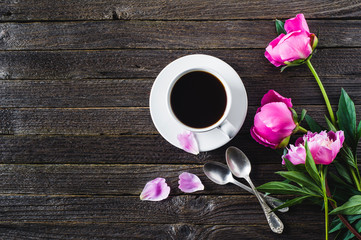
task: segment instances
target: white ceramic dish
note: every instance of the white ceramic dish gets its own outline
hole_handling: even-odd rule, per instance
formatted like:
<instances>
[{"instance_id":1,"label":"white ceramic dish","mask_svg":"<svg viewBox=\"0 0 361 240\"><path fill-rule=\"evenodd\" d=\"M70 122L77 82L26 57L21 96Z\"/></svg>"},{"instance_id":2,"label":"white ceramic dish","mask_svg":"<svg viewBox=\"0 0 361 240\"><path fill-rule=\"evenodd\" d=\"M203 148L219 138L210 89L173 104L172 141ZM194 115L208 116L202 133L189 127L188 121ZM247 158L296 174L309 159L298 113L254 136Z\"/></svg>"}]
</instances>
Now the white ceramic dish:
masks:
<instances>
[{"instance_id":1,"label":"white ceramic dish","mask_svg":"<svg viewBox=\"0 0 361 240\"><path fill-rule=\"evenodd\" d=\"M247 113L248 101L245 88L241 79L232 67L223 61L215 57L201 54L195 54L182 57L168 64L158 75L152 87L150 97L150 111L153 122L156 128L159 132L168 142L181 149L181 147L176 136L186 130L173 115L169 110L168 101L168 94L174 80L181 74L187 72L192 69L201 69L215 73L222 78L227 85L230 92L229 97L232 99L226 100L231 102L230 108L227 112L226 120L233 125L235 133L229 136L218 127L202 132L194 132L197 141L201 152L208 151L218 148L228 143L241 128L244 122Z\"/></svg>"}]
</instances>

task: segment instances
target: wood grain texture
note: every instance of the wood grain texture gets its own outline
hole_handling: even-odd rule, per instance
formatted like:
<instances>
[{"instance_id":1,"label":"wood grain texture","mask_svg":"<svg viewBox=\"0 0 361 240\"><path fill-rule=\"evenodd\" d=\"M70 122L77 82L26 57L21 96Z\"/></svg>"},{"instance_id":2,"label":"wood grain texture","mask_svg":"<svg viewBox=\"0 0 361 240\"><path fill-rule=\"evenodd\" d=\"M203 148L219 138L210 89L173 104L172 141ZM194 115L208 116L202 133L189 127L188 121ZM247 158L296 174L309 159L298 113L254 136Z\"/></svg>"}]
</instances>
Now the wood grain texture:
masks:
<instances>
[{"instance_id":1,"label":"wood grain texture","mask_svg":"<svg viewBox=\"0 0 361 240\"><path fill-rule=\"evenodd\" d=\"M311 76L306 66L289 69L280 74L280 70L272 65L264 56L264 50L244 49L239 50L125 50L85 51L32 51L28 52L20 51L10 51L0 52L0 79L26 79L30 80L34 79L92 79L96 78L100 79L111 78L117 79L130 78L155 78L158 74L167 64L184 55L201 53L215 56L225 61L229 64L238 72L241 77L267 77L272 80L276 77L283 75L283 77L297 76L300 77ZM319 49L318 53L311 59L320 76L335 76L352 75L357 76L361 75L361 64L359 60L361 49L357 48L347 48L343 49Z\"/></svg>"},{"instance_id":2,"label":"wood grain texture","mask_svg":"<svg viewBox=\"0 0 361 240\"><path fill-rule=\"evenodd\" d=\"M97 197L85 196L81 197L71 196L35 196L29 195L15 196L17 195L9 196L4 195L0 197L0 223L25 223L29 222L58 224L57 223L89 224L94 223L100 224L111 223L129 223L152 224L152 223L163 224L191 223L199 225L214 225L219 224L253 226L267 225L266 220L259 204L255 197L245 196L204 196L186 195L170 197L160 202L141 201L138 196ZM296 223L294 216L298 219L306 219L314 224L308 224L313 229L322 228L322 214L321 207L313 206L312 208L306 205L301 208L293 208L286 214L279 213L278 215L284 222L288 229L292 229L298 226L291 226Z\"/></svg>"},{"instance_id":3,"label":"wood grain texture","mask_svg":"<svg viewBox=\"0 0 361 240\"><path fill-rule=\"evenodd\" d=\"M252 179L257 185L281 178L273 172L282 170L280 154L257 143L250 136L249 131L256 111L265 92L272 88L293 100L294 108L300 113L304 107L312 117L322 123L326 110L317 86L306 66L288 69L282 73L264 58L264 48L275 36L273 20L290 18L301 12L305 14L312 32L319 33L319 50L311 60L324 83L335 110L340 90L343 86L355 101L358 117L361 113L361 69L360 54L361 0L342 0L338 1L222 0L199 1L79 0L59 1L31 0L27 1L5 0L0 3L0 239L244 239L322 239L324 235L323 213L321 207L305 205L292 207L288 213L279 215L286 227L283 235L276 235L270 231L256 198L234 185L219 186L207 179L202 171L203 164L210 160L224 162L224 150L231 145L241 148L252 161ZM174 147L159 135L150 118L148 102L150 90L156 76L170 62L183 55L202 53L219 57L231 65L240 75L247 89L250 106L245 124L239 134L230 142L221 148L194 156ZM160 202L140 201L139 195L147 181L164 176L171 187L171 196ZM190 194L182 193L178 188L178 176L183 170L197 174L205 184L205 190ZM292 196L278 196L284 200Z\"/></svg>"},{"instance_id":4,"label":"wood grain texture","mask_svg":"<svg viewBox=\"0 0 361 240\"><path fill-rule=\"evenodd\" d=\"M154 79L88 79L86 80L78 79L76 80L44 80L40 81L36 80L0 80L0 107L55 107L59 108L76 107L148 107L149 103L149 96Z\"/></svg>"},{"instance_id":5,"label":"wood grain texture","mask_svg":"<svg viewBox=\"0 0 361 240\"><path fill-rule=\"evenodd\" d=\"M143 134L157 134L157 130L153 124L150 115L149 108L59 108L6 108L0 110L0 134L14 134L18 135L35 134L52 134L81 135L96 135ZM324 123L324 116L327 112L326 106L320 105L298 105L294 107L299 114L304 109L308 110L308 114L320 123ZM249 106L246 119L241 129L240 133L248 133L253 123L253 118L257 110L258 106ZM357 116L361 116L361 109L360 105L356 105Z\"/></svg>"},{"instance_id":6,"label":"wood grain texture","mask_svg":"<svg viewBox=\"0 0 361 240\"><path fill-rule=\"evenodd\" d=\"M115 0L104 1L90 0L91 1L83 0L79 1L75 0L50 2L45 0L18 1L14 0L1 1L0 8L0 20L7 21L19 20L23 21L56 20L79 20L90 19L94 20L115 19L167 19L171 20L178 19L263 19L286 18L292 17L301 12L305 14L308 18L348 18L359 17L361 9L359 0L351 1L345 0L335 1L317 0L293 1L267 0L245 1L231 0L193 1L189 0L179 1L171 1L151 0L146 2L134 0L123 0L119 1Z\"/></svg>"},{"instance_id":7,"label":"wood grain texture","mask_svg":"<svg viewBox=\"0 0 361 240\"><path fill-rule=\"evenodd\" d=\"M94 107L98 108L105 107L149 107L149 97L154 78L146 79L98 79L54 80L0 80L0 107L5 108L88 108ZM274 89L286 97L292 97L292 101L294 105L323 105L324 101L316 82L311 73L307 77L291 76L286 76L282 73L278 73L277 80L273 77L266 76L262 77L241 77L247 91L248 103L251 106L260 106L261 97L270 89ZM346 76L322 77L322 81L327 91L330 100L332 104L337 104L342 86L357 104L361 103L361 86L359 76L347 75Z\"/></svg>"},{"instance_id":8,"label":"wood grain texture","mask_svg":"<svg viewBox=\"0 0 361 240\"><path fill-rule=\"evenodd\" d=\"M90 164L94 163L101 164L109 164L113 163L118 164L203 164L207 161L211 160L224 162L224 153L226 148L231 145L239 147L245 152L252 161L253 164L266 163L280 164L280 155L271 149L265 148L254 141L248 132L245 134L239 134L230 142L225 146L217 150L201 153L197 156L185 152L173 146L159 135L136 135L114 136L70 136L56 135L52 136L44 135L0 135L0 163L5 164Z\"/></svg>"},{"instance_id":9,"label":"wood grain texture","mask_svg":"<svg viewBox=\"0 0 361 240\"><path fill-rule=\"evenodd\" d=\"M193 49L234 48L265 48L276 35L273 21L258 20L250 22L242 21L114 21L82 22L66 22L4 23L0 24L0 50L33 50L88 49L122 49L126 48L147 49ZM309 20L309 26L312 32L318 33L319 39L319 47L361 47L361 42L359 35L359 30L361 26L361 20Z\"/></svg>"},{"instance_id":10,"label":"wood grain texture","mask_svg":"<svg viewBox=\"0 0 361 240\"><path fill-rule=\"evenodd\" d=\"M14 224L0 223L0 237L8 240L29 239L78 239L82 240L95 239L103 240L108 239L134 239L149 240L156 238L161 240L170 239L195 239L204 240L235 239L252 240L256 239L267 240L275 239L279 240L300 239L319 240L323 235L322 228L319 224L297 223L297 226L287 226L283 234L279 235L273 234L266 225L208 225L199 225L183 223L169 224L157 224L125 223L119 224L115 223L101 224L94 223L88 224L56 223L58 224L36 223L20 223ZM309 232L314 233L309 237Z\"/></svg>"},{"instance_id":11,"label":"wood grain texture","mask_svg":"<svg viewBox=\"0 0 361 240\"><path fill-rule=\"evenodd\" d=\"M158 177L164 177L171 188L171 195L180 195L184 194L178 188L178 176L183 172L189 172L198 175L205 186L205 190L193 194L200 195L215 194L219 195L234 194L245 194L249 195L249 193L234 185L220 186L210 181L203 173L203 165L180 165L177 161L174 165L166 164L103 164L99 165L83 164L66 164L62 165L56 164L12 164L0 165L0 194L25 194L48 195L110 195L115 196L128 195L139 196L142 190L147 182ZM277 164L272 164L266 163L259 165L253 165L252 177L256 185L260 185L268 181L284 180L273 172L283 170L280 159ZM226 164L223 158L218 161Z\"/></svg>"},{"instance_id":12,"label":"wood grain texture","mask_svg":"<svg viewBox=\"0 0 361 240\"><path fill-rule=\"evenodd\" d=\"M152 122L148 108L112 108L108 109L100 108L78 109L73 108L67 109L53 109L49 108L41 109L36 108L34 109L29 108L21 109L0 109L0 134L75 134L79 135L123 134L137 134L151 133L155 134L156 130Z\"/></svg>"},{"instance_id":13,"label":"wood grain texture","mask_svg":"<svg viewBox=\"0 0 361 240\"><path fill-rule=\"evenodd\" d=\"M235 146L241 148L247 155L253 164L275 164L279 166L281 160L280 156L283 153L264 147L251 138L250 133L238 134L238 135L226 145L216 150L201 153L198 155L189 154L173 146L159 135L140 135L110 136L69 136L57 135L53 136L43 135L0 135L0 163L3 164L161 164L191 164L203 164L210 160L215 161L224 162L224 154L226 149L230 146ZM296 136L290 141L293 141L298 137ZM357 155L361 154L360 150Z\"/></svg>"}]
</instances>

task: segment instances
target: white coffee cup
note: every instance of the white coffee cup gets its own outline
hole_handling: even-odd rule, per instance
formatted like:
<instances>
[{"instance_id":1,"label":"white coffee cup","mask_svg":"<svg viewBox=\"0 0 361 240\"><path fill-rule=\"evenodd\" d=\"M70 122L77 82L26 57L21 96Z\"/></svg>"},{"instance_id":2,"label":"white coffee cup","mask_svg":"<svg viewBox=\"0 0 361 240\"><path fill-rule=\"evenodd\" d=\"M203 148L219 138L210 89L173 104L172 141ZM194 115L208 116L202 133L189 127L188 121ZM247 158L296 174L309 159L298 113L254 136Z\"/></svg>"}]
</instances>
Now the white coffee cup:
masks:
<instances>
[{"instance_id":1,"label":"white coffee cup","mask_svg":"<svg viewBox=\"0 0 361 240\"><path fill-rule=\"evenodd\" d=\"M155 80L150 95L150 111L153 122L159 133L170 143L178 148L182 148L178 138L179 134L189 131L193 132L201 152L208 151L221 147L231 140L238 132L241 128L246 117L248 105L247 94L245 88L241 79L235 70L229 65L218 58L212 56L201 54L194 54L181 57L168 64L159 74ZM205 72L214 76L223 85L227 101L222 115L217 120L206 126L200 127L193 127L184 123L177 117L172 108L171 99L172 90L179 79L186 74L199 71Z\"/></svg>"},{"instance_id":2,"label":"white coffee cup","mask_svg":"<svg viewBox=\"0 0 361 240\"><path fill-rule=\"evenodd\" d=\"M213 69L208 67L204 67L200 68L196 68L186 69L178 74L174 79L170 80L169 85L167 92L167 109L169 113L174 119L180 125L186 130L196 133L205 132L210 131L216 128L220 129L227 137L232 138L236 135L238 131L233 125L233 124L227 121L227 117L230 111L232 104L232 94L229 85L217 71ZM210 74L216 78L222 85L226 94L226 106L222 115L217 121L210 125L205 127L197 128L189 126L181 121L176 115L173 110L174 110L171 101L171 97L173 89L176 83L184 76L190 73L194 73L195 72L204 72ZM204 91L207 91L207 85L204 86Z\"/></svg>"}]
</instances>

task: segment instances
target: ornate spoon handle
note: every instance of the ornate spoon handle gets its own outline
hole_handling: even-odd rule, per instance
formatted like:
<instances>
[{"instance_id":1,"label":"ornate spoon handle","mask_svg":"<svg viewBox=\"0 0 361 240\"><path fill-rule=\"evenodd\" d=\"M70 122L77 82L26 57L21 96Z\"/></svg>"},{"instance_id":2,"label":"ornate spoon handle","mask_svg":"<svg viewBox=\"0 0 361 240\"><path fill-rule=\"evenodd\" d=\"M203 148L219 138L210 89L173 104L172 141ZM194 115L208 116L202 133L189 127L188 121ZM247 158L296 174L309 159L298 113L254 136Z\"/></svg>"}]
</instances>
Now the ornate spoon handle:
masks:
<instances>
[{"instance_id":1,"label":"ornate spoon handle","mask_svg":"<svg viewBox=\"0 0 361 240\"><path fill-rule=\"evenodd\" d=\"M272 197L267 195L263 195L261 192L260 194L262 198L263 196L263 198L267 203L271 205L271 207L275 208L283 204L284 203L280 200L274 197ZM235 180L231 182L236 185L253 194L255 194L253 190L249 187L238 181ZM286 208L282 208L277 211L283 212L286 212L290 209L287 207Z\"/></svg>"},{"instance_id":2,"label":"ornate spoon handle","mask_svg":"<svg viewBox=\"0 0 361 240\"><path fill-rule=\"evenodd\" d=\"M272 211L270 208L259 194L257 190L255 188L250 178L248 177L246 178L245 178L250 185L257 198L258 199L266 217L268 223L272 231L278 234L280 234L283 232L284 226L282 222L274 212L270 212Z\"/></svg>"}]
</instances>

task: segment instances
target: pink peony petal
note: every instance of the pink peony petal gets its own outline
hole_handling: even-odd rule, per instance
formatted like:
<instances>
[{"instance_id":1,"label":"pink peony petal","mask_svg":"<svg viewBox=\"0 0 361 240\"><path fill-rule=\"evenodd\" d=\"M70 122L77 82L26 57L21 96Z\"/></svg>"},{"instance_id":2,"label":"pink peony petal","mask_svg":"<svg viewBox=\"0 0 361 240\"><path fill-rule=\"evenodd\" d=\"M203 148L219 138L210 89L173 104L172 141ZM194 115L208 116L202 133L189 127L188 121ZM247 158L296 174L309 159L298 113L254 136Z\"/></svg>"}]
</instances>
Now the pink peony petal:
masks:
<instances>
[{"instance_id":1,"label":"pink peony petal","mask_svg":"<svg viewBox=\"0 0 361 240\"><path fill-rule=\"evenodd\" d=\"M185 151L196 155L200 153L199 152L198 144L193 133L194 132L186 131L178 135L177 138L183 150Z\"/></svg>"},{"instance_id":2,"label":"pink peony petal","mask_svg":"<svg viewBox=\"0 0 361 240\"><path fill-rule=\"evenodd\" d=\"M157 178L149 182L148 181L140 195L140 199L142 200L153 201L160 201L167 198L168 197L170 192L170 188L167 184L164 178Z\"/></svg>"},{"instance_id":3,"label":"pink peony petal","mask_svg":"<svg viewBox=\"0 0 361 240\"><path fill-rule=\"evenodd\" d=\"M278 37L271 41L267 47L265 52L265 56L271 63L277 67L282 66L280 65L285 65L284 61L282 60L278 54L275 54L274 48L276 47L285 35L284 34L280 34Z\"/></svg>"},{"instance_id":4,"label":"pink peony petal","mask_svg":"<svg viewBox=\"0 0 361 240\"><path fill-rule=\"evenodd\" d=\"M294 164L304 164L305 162L306 155L304 146L306 141L309 149L314 160L316 164L320 164L327 165L333 162L342 147L344 140L344 135L343 131L338 131L335 133L331 131L327 133L323 130L321 133L315 133L309 132L302 137L296 141L296 146L290 145L290 149L288 149L288 153L283 157L291 161ZM299 149L303 149L302 151Z\"/></svg>"},{"instance_id":5,"label":"pink peony petal","mask_svg":"<svg viewBox=\"0 0 361 240\"><path fill-rule=\"evenodd\" d=\"M333 142L331 143L331 147L333 154L333 158L335 158L336 157L338 153L337 149L341 149L345 138L344 137L344 132L342 131L338 131L335 133L331 131L327 133L330 139L333 139Z\"/></svg>"},{"instance_id":6,"label":"pink peony petal","mask_svg":"<svg viewBox=\"0 0 361 240\"><path fill-rule=\"evenodd\" d=\"M281 43L276 47L274 51L278 54L280 58L284 61L290 62L301 59L306 59L312 52L312 50L310 34L304 31L296 31L294 32L290 32L292 33L286 35L287 37L281 45Z\"/></svg>"},{"instance_id":7,"label":"pink peony petal","mask_svg":"<svg viewBox=\"0 0 361 240\"><path fill-rule=\"evenodd\" d=\"M292 108L293 104L292 106L291 98L286 98L281 95L277 92L273 90L269 90L263 97L261 101L261 106L263 106L268 103L275 102L282 102L286 104L289 108Z\"/></svg>"},{"instance_id":8,"label":"pink peony petal","mask_svg":"<svg viewBox=\"0 0 361 240\"><path fill-rule=\"evenodd\" d=\"M266 104L262 107L260 112L256 113L254 120L254 126L258 135L262 136L270 142L276 145L280 144L283 139L291 135L293 130L296 126L293 120L292 112L289 109L285 103L281 102L274 102Z\"/></svg>"},{"instance_id":9,"label":"pink peony petal","mask_svg":"<svg viewBox=\"0 0 361 240\"><path fill-rule=\"evenodd\" d=\"M307 23L303 14L299 14L294 18L292 18L285 21L285 23L284 27L287 33L300 30L305 31L309 33L309 28Z\"/></svg>"},{"instance_id":10,"label":"pink peony petal","mask_svg":"<svg viewBox=\"0 0 361 240\"><path fill-rule=\"evenodd\" d=\"M269 141L258 134L255 128L256 127L252 127L250 131L252 138L258 142L258 143L263 145L267 147L273 148L274 149L276 148L278 144L273 143L269 142Z\"/></svg>"},{"instance_id":11,"label":"pink peony petal","mask_svg":"<svg viewBox=\"0 0 361 240\"><path fill-rule=\"evenodd\" d=\"M180 190L186 193L190 193L201 190L204 190L204 186L199 178L195 175L191 173L185 172L183 172L183 173L179 175L179 182L178 180Z\"/></svg>"},{"instance_id":12,"label":"pink peony petal","mask_svg":"<svg viewBox=\"0 0 361 240\"><path fill-rule=\"evenodd\" d=\"M305 164L306 155L306 151L304 146L302 145L295 146L291 144L290 147L290 149L288 149L288 153L286 155L282 156L283 162L282 160L282 164L285 164L284 158L285 160L285 158L292 162L295 165L301 164Z\"/></svg>"}]
</instances>

